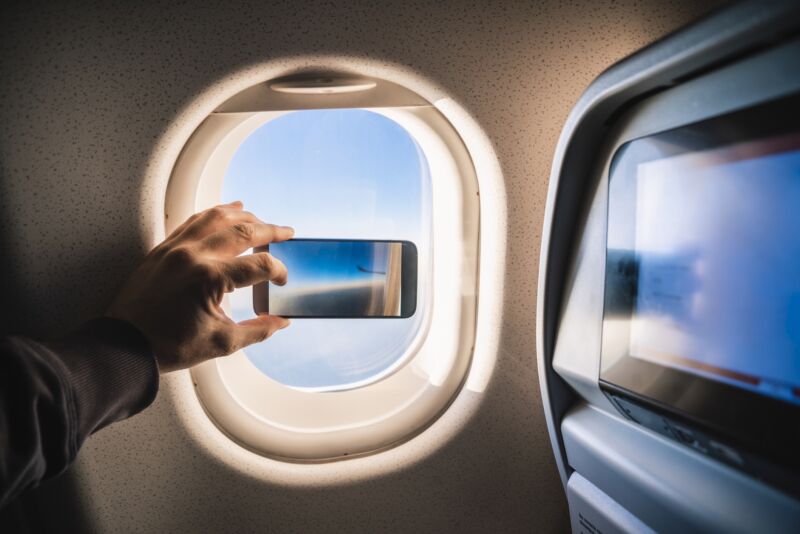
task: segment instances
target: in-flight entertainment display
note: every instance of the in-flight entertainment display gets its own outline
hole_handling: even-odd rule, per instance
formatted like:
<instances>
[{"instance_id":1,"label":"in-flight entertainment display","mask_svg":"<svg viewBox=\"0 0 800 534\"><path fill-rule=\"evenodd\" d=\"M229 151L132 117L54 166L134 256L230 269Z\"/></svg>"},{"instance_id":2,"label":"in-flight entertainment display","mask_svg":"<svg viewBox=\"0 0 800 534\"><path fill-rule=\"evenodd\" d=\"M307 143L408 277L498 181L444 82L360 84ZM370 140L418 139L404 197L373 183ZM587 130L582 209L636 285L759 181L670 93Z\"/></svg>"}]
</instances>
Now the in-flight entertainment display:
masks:
<instances>
[{"instance_id":1,"label":"in-flight entertainment display","mask_svg":"<svg viewBox=\"0 0 800 534\"><path fill-rule=\"evenodd\" d=\"M791 118L800 116L800 100L796 96L629 142L617 151L610 168L606 274L601 383L743 442L750 442L774 452L798 441L785 426L800 417L800 132Z\"/></svg>"},{"instance_id":2,"label":"in-flight entertainment display","mask_svg":"<svg viewBox=\"0 0 800 534\"><path fill-rule=\"evenodd\" d=\"M636 294L630 326L630 355L721 381L790 402L800 403L800 134L743 143L719 149L686 154L639 164L636 173L635 235L633 252L638 264Z\"/></svg>"}]
</instances>

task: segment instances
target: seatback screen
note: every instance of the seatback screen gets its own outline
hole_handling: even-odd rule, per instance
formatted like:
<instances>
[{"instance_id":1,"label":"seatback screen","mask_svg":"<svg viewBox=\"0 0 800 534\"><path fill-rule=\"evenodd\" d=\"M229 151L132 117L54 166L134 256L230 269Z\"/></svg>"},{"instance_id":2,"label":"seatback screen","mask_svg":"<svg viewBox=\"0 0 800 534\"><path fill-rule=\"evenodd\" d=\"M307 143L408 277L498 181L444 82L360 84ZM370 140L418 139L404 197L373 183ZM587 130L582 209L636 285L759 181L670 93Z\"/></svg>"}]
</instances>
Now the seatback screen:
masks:
<instances>
[{"instance_id":1,"label":"seatback screen","mask_svg":"<svg viewBox=\"0 0 800 534\"><path fill-rule=\"evenodd\" d=\"M800 432L795 431L800 415L800 124L800 95L771 102L625 143L613 156L609 174L605 291L600 386L683 418L775 458L800 466Z\"/></svg>"},{"instance_id":2,"label":"seatback screen","mask_svg":"<svg viewBox=\"0 0 800 534\"><path fill-rule=\"evenodd\" d=\"M800 135L794 134L770 139L740 143L724 148L690 153L637 164L635 183L635 232L633 254L638 264L635 302L630 325L630 355L677 368L794 403L800 403Z\"/></svg>"}]
</instances>

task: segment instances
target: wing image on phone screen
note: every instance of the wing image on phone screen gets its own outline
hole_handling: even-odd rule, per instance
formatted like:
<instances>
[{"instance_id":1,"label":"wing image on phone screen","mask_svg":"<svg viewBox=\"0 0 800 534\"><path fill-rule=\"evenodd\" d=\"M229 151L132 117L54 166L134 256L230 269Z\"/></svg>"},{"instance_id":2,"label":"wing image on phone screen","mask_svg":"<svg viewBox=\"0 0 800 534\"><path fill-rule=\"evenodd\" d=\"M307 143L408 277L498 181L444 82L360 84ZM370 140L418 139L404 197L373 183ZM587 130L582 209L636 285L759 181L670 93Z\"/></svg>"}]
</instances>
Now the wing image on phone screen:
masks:
<instances>
[{"instance_id":1,"label":"wing image on phone screen","mask_svg":"<svg viewBox=\"0 0 800 534\"><path fill-rule=\"evenodd\" d=\"M255 312L298 318L369 318L400 318L413 316L416 306L417 253L414 244L405 241L326 240L297 239L270 245L256 250L266 250L285 264L290 275L285 287L265 283L256 285L253 293Z\"/></svg>"}]
</instances>

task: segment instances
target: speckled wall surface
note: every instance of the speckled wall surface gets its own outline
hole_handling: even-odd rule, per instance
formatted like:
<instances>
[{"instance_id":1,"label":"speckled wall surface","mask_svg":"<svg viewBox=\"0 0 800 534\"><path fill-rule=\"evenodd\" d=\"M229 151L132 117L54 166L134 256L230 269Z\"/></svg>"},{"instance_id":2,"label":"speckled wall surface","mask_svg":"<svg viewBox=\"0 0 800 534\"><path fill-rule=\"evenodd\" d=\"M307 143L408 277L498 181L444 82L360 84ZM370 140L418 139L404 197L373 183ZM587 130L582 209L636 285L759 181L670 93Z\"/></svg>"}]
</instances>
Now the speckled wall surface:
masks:
<instances>
[{"instance_id":1,"label":"speckled wall surface","mask_svg":"<svg viewBox=\"0 0 800 534\"><path fill-rule=\"evenodd\" d=\"M420 462L371 479L338 484L283 485L235 472L212 460L190 434L172 428L178 404L162 397L143 415L93 436L74 473L75 496L89 525L100 531L185 532L264 531L465 532L566 531L566 504L553 462L539 398L534 349L535 292L540 230L551 158L562 123L583 89L608 65L701 14L711 3L645 0L550 2L294 2L132 2L93 6L63 2L46 7L32 2L1 7L0 126L0 254L4 330L42 335L56 334L103 310L116 288L158 234L153 215L160 211L167 174L153 163L163 151L167 132L199 94L235 73L273 58L334 54L399 65L432 82L441 94L449 94L477 120L494 144L508 189L508 250L503 340L495 374L483 396L478 413L464 424L458 436Z\"/></svg>"}]
</instances>

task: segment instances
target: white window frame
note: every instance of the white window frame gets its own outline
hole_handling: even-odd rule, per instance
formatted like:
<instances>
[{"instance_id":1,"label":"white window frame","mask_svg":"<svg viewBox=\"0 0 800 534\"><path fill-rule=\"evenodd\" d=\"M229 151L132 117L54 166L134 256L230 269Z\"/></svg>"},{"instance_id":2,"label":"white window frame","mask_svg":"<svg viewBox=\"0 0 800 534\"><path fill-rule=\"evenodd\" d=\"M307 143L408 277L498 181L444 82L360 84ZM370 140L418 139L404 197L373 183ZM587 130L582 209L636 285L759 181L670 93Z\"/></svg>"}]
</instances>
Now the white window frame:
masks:
<instances>
[{"instance_id":1,"label":"white window frame","mask_svg":"<svg viewBox=\"0 0 800 534\"><path fill-rule=\"evenodd\" d=\"M192 369L191 374L199 400L208 416L224 433L239 444L264 456L295 461L321 461L365 454L388 448L418 434L441 414L457 394L468 373L475 337L479 251L479 202L477 178L471 157L457 131L435 106L416 99L409 105L398 105L398 98L390 99L391 107L357 106L378 113L400 124L416 141L427 160L430 172L432 204L432 277L426 319L402 364L380 380L342 391L323 392L304 390L283 385L264 374L240 351L229 357L208 361ZM226 111L212 113L191 136L173 170L166 198L166 232L170 232L191 214L219 203L225 171L239 146L253 131L281 115L301 108L261 111Z\"/></svg>"}]
</instances>

